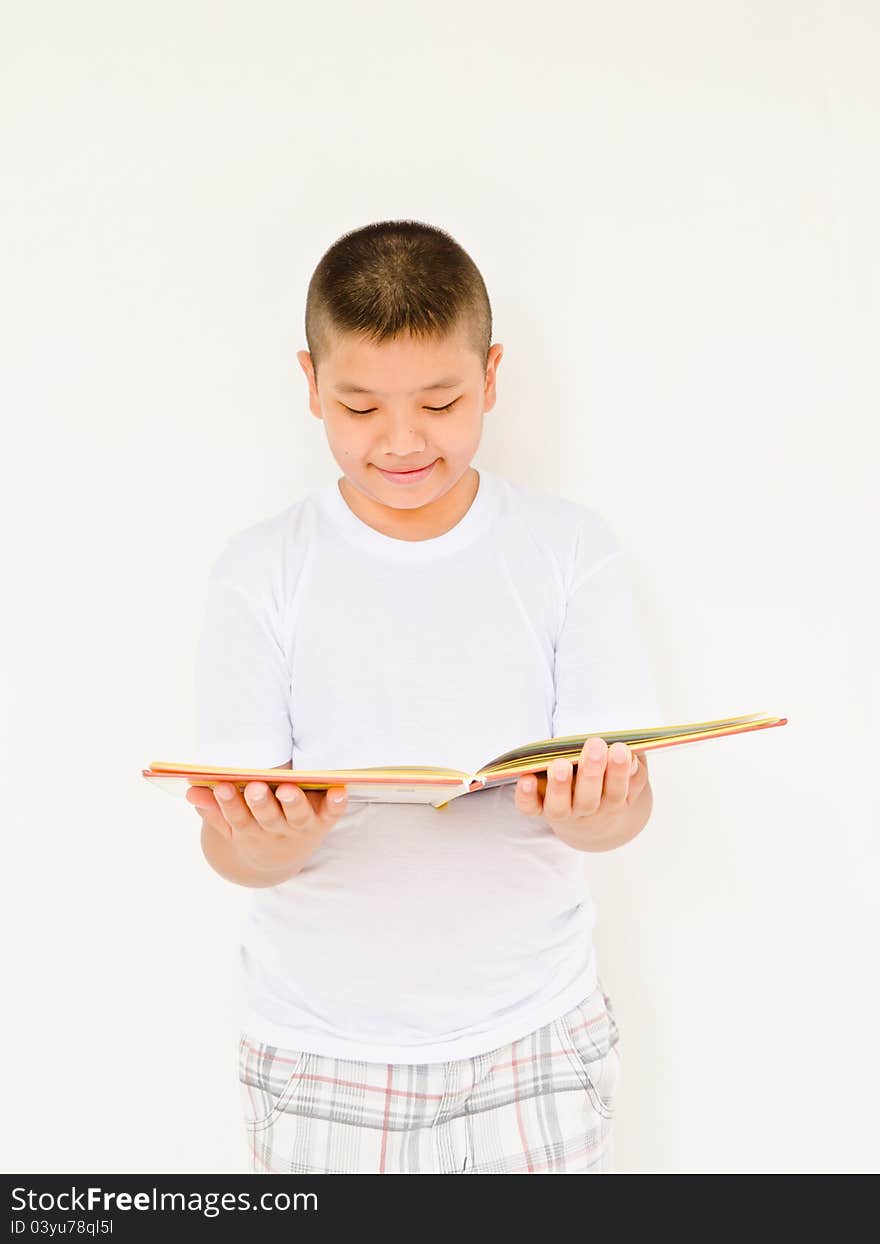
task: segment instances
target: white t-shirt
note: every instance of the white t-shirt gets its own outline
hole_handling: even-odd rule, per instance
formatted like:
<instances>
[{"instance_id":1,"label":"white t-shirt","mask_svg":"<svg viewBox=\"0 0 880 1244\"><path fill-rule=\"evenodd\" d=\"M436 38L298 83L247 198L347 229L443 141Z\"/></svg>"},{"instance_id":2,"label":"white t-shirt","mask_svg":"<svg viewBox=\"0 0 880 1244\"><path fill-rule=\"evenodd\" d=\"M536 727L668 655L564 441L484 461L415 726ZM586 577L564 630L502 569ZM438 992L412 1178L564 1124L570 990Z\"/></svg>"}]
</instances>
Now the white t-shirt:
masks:
<instances>
[{"instance_id":1,"label":"white t-shirt","mask_svg":"<svg viewBox=\"0 0 880 1244\"><path fill-rule=\"evenodd\" d=\"M198 730L197 762L271 768L292 759L295 769L427 764L473 771L509 749L548 737L663 724L620 546L599 514L577 503L532 490L480 468L478 494L454 528L435 538L407 542L377 532L352 513L335 482L229 539L211 570L195 675ZM461 796L444 809L408 804L351 804L298 875L279 886L253 889L240 950L241 1026L260 1042L322 1054L385 1063L424 1063L471 1057L518 1038L563 1014L593 990L598 980L592 938L595 910L584 877L585 855L560 842L544 819L519 812L511 785Z\"/></svg>"}]
</instances>

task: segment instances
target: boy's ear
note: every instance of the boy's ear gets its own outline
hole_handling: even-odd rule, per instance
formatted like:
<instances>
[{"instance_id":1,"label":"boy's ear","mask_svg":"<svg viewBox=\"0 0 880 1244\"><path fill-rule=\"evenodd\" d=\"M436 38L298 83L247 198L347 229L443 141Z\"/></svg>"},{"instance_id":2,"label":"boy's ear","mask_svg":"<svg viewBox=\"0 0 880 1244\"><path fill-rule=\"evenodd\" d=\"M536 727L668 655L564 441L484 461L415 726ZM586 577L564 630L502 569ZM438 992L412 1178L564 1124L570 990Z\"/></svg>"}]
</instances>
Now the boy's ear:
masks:
<instances>
[{"instance_id":1,"label":"boy's ear","mask_svg":"<svg viewBox=\"0 0 880 1244\"><path fill-rule=\"evenodd\" d=\"M307 379L309 388L309 406L311 413L319 419L323 418L319 399L311 356L309 350L299 350L296 355Z\"/></svg>"},{"instance_id":2,"label":"boy's ear","mask_svg":"<svg viewBox=\"0 0 880 1244\"><path fill-rule=\"evenodd\" d=\"M313 367L310 352L307 350L299 350L296 356L306 376L309 381L310 385L314 385L315 380Z\"/></svg>"},{"instance_id":3,"label":"boy's ear","mask_svg":"<svg viewBox=\"0 0 880 1244\"><path fill-rule=\"evenodd\" d=\"M494 406L496 398L496 372L502 356L504 348L502 344L496 343L490 347L487 364L486 379L484 393L484 412L490 411Z\"/></svg>"}]
</instances>

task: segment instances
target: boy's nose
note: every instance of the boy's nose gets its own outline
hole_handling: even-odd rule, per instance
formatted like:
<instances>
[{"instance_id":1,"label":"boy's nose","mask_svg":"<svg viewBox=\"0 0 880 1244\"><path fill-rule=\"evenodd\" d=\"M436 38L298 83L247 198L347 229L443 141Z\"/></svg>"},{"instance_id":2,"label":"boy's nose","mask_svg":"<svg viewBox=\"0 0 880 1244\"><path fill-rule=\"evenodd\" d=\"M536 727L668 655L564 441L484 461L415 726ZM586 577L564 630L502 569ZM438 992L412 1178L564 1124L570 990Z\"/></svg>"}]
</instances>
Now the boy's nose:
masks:
<instances>
[{"instance_id":1,"label":"boy's nose","mask_svg":"<svg viewBox=\"0 0 880 1244\"><path fill-rule=\"evenodd\" d=\"M387 454L390 461L401 464L401 469L407 458L413 458L418 451L418 447L424 445L424 436L411 427L394 433L388 438ZM394 469L392 466L387 469Z\"/></svg>"}]
</instances>

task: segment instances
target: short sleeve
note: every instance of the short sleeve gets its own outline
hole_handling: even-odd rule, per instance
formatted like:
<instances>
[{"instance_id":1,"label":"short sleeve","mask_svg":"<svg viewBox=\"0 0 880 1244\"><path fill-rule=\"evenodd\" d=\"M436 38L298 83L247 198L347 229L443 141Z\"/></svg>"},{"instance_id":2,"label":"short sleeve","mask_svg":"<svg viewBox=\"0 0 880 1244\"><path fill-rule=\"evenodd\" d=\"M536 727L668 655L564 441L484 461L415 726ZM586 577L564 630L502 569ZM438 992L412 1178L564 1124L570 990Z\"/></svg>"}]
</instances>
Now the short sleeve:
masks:
<instances>
[{"instance_id":1,"label":"short sleeve","mask_svg":"<svg viewBox=\"0 0 880 1244\"><path fill-rule=\"evenodd\" d=\"M590 512L590 519L579 529L566 595L566 607L555 651L553 737L658 726L664 723L622 550L613 532L599 515Z\"/></svg>"},{"instance_id":2,"label":"short sleeve","mask_svg":"<svg viewBox=\"0 0 880 1244\"><path fill-rule=\"evenodd\" d=\"M194 677L197 739L195 760L203 764L252 768L278 767L292 758L292 727L290 717L290 684L287 659L279 638L271 604L260 600L214 567L208 581L204 615L196 653Z\"/></svg>"}]
</instances>

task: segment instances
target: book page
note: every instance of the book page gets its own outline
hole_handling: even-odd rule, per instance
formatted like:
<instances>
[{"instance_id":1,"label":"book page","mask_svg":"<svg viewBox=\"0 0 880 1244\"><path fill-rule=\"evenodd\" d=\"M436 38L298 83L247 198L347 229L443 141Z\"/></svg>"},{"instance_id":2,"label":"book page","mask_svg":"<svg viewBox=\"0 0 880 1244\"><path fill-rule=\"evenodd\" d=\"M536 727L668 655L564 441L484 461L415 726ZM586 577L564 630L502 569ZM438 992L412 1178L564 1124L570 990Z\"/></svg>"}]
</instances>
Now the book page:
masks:
<instances>
[{"instance_id":1,"label":"book page","mask_svg":"<svg viewBox=\"0 0 880 1244\"><path fill-rule=\"evenodd\" d=\"M495 758L477 772L477 778L522 766L524 762L534 766L546 761L548 765L557 756L577 757L588 737L602 737L609 746L618 741L626 742L633 750L639 750L639 745L645 745L643 750L649 750L649 745L674 741L694 741L701 737L715 737L723 734L736 733L755 728L760 724L784 724L784 720L761 713L702 722L608 732L604 731L593 731L582 734L542 740L509 751Z\"/></svg>"}]
</instances>

